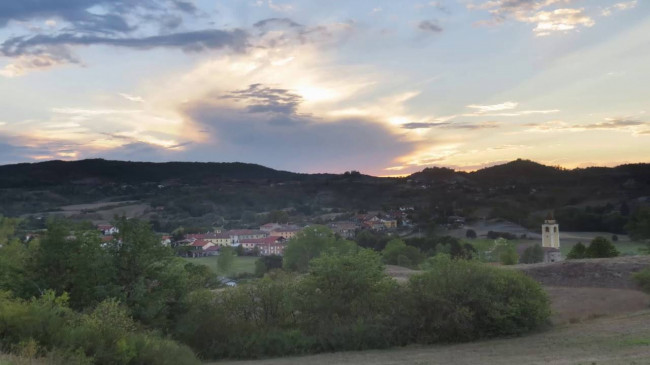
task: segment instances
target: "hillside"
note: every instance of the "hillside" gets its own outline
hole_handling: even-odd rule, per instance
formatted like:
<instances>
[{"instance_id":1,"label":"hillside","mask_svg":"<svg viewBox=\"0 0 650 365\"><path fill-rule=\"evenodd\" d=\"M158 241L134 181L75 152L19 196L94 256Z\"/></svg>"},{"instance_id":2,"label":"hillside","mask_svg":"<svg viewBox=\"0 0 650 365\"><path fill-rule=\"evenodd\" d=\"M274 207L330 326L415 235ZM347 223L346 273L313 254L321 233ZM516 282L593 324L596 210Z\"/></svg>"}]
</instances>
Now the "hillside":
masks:
<instances>
[{"instance_id":1,"label":"hillside","mask_svg":"<svg viewBox=\"0 0 650 365\"><path fill-rule=\"evenodd\" d=\"M299 174L275 170L260 165L241 163L217 163L173 162L161 163L139 162L111 161L102 159L91 159L76 161L51 161L39 163L28 163L0 166L0 188L10 188L39 187L63 184L83 184L94 185L110 183L125 184L133 184L151 182L161 182L167 180L174 179L184 183L198 184L221 179L248 179L253 180L262 179L289 180L299 178Z\"/></svg>"},{"instance_id":2,"label":"hillside","mask_svg":"<svg viewBox=\"0 0 650 365\"><path fill-rule=\"evenodd\" d=\"M638 164L607 168L601 167L569 170L546 166L531 161L521 160L468 173L445 168L428 168L404 178L380 178L352 172L341 174L303 174L276 170L255 164L174 162L160 163L113 161L97 159L67 162L58 161L0 166L0 215L43 217L65 210L67 206L85 204L121 204L126 201L146 207L138 216L152 221L157 230L169 231L179 226L208 226L228 224L243 226L257 224L257 214L281 209L290 211L294 221L308 220L326 213L354 213L359 211L388 210L406 206L416 208L411 215L412 222L422 227L446 223L449 215L460 215L472 220L487 218L505 219L527 227L537 227L548 211L553 210L564 229L575 231L604 231L622 234L629 215L636 207L648 204L650 193L650 164ZM97 220L91 209L74 217L80 219Z\"/></svg>"}]
</instances>

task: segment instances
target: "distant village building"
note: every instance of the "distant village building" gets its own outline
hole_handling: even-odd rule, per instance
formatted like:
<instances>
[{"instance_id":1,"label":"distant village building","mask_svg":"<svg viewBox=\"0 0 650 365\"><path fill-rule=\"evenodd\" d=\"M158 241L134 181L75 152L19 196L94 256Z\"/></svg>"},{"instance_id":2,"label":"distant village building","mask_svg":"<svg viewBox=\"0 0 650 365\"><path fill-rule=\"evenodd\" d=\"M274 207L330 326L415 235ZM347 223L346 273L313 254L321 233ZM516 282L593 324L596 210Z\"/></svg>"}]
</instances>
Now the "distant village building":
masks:
<instances>
[{"instance_id":1,"label":"distant village building","mask_svg":"<svg viewBox=\"0 0 650 365\"><path fill-rule=\"evenodd\" d=\"M546 263L562 261L563 259L560 250L559 224L555 220L552 214L550 212L542 225L542 247L544 251L544 262Z\"/></svg>"}]
</instances>

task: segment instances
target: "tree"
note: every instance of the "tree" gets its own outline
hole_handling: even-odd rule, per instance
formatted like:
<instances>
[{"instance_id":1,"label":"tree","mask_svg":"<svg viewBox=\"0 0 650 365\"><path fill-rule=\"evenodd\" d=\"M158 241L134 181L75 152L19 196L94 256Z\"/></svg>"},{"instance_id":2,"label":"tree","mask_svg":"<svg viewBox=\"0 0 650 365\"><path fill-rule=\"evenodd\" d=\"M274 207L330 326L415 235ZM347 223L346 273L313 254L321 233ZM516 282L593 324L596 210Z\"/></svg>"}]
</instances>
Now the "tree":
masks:
<instances>
[{"instance_id":1,"label":"tree","mask_svg":"<svg viewBox=\"0 0 650 365\"><path fill-rule=\"evenodd\" d=\"M650 240L650 208L640 208L631 216L629 221L625 228L629 233L630 237L634 240ZM649 246L650 249L650 243Z\"/></svg>"},{"instance_id":2,"label":"tree","mask_svg":"<svg viewBox=\"0 0 650 365\"><path fill-rule=\"evenodd\" d=\"M573 246L571 250L567 255L567 259L582 259L587 258L587 251L586 253L587 248L583 243L579 242Z\"/></svg>"},{"instance_id":3,"label":"tree","mask_svg":"<svg viewBox=\"0 0 650 365\"><path fill-rule=\"evenodd\" d=\"M289 222L289 216L287 212L285 211L279 210L275 210L277 211L272 211L268 213L265 219L265 223L276 223L285 224Z\"/></svg>"},{"instance_id":4,"label":"tree","mask_svg":"<svg viewBox=\"0 0 650 365\"><path fill-rule=\"evenodd\" d=\"M323 252L332 251L340 253L344 253L356 249L356 245L352 242L336 237L330 229L324 226L310 226L297 233L295 237L290 240L284 252L284 260L283 264L284 268L290 271L307 272L309 266L309 262L314 258L319 257Z\"/></svg>"},{"instance_id":5,"label":"tree","mask_svg":"<svg viewBox=\"0 0 650 365\"><path fill-rule=\"evenodd\" d=\"M539 263L544 261L544 252L540 244L536 244L526 248L521 258L521 262L527 264Z\"/></svg>"},{"instance_id":6,"label":"tree","mask_svg":"<svg viewBox=\"0 0 650 365\"><path fill-rule=\"evenodd\" d=\"M224 275L230 272L234 263L235 258L236 254L233 248L227 246L220 249L219 255L217 259L217 268L220 273Z\"/></svg>"},{"instance_id":7,"label":"tree","mask_svg":"<svg viewBox=\"0 0 650 365\"><path fill-rule=\"evenodd\" d=\"M402 239L394 239L389 241L385 248L382 252L383 262L387 264L408 267L419 264L423 260L423 256L417 248L412 246L408 246Z\"/></svg>"},{"instance_id":8,"label":"tree","mask_svg":"<svg viewBox=\"0 0 650 365\"><path fill-rule=\"evenodd\" d=\"M518 263L519 257L515 245L503 238L500 238L495 241L496 247L495 249L498 253L499 261L504 265L514 265Z\"/></svg>"},{"instance_id":9,"label":"tree","mask_svg":"<svg viewBox=\"0 0 650 365\"><path fill-rule=\"evenodd\" d=\"M472 229L468 229L466 232L466 238L471 239L476 239L477 237L477 236L476 232Z\"/></svg>"},{"instance_id":10,"label":"tree","mask_svg":"<svg viewBox=\"0 0 650 365\"><path fill-rule=\"evenodd\" d=\"M310 332L314 332L320 335L332 331L340 333L351 326L353 328L375 314L382 311L377 309L386 303L386 295L388 291L395 287L396 283L386 274L379 254L369 249L359 249L344 255L338 255L331 252L325 253L318 258L313 259L309 266L309 275L299 283L299 308L304 326L310 328Z\"/></svg>"},{"instance_id":11,"label":"tree","mask_svg":"<svg viewBox=\"0 0 650 365\"><path fill-rule=\"evenodd\" d=\"M620 255L620 252L616 248L610 241L603 237L595 237L592 241L588 248L586 250L587 257L592 258L600 258L615 257Z\"/></svg>"},{"instance_id":12,"label":"tree","mask_svg":"<svg viewBox=\"0 0 650 365\"><path fill-rule=\"evenodd\" d=\"M255 272L256 276L261 277L266 273L272 270L281 269L283 264L283 260L282 256L274 255L264 256L259 259L255 261Z\"/></svg>"}]
</instances>

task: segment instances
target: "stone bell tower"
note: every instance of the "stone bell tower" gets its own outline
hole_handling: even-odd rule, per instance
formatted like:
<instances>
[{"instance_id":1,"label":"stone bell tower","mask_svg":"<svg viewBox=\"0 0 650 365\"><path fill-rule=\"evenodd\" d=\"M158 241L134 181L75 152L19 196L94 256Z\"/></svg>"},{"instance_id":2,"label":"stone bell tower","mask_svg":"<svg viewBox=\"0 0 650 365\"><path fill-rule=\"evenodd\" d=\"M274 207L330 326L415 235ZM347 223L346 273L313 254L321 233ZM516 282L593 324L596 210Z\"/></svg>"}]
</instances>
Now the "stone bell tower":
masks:
<instances>
[{"instance_id":1,"label":"stone bell tower","mask_svg":"<svg viewBox=\"0 0 650 365\"><path fill-rule=\"evenodd\" d=\"M542 226L542 247L555 248L560 249L559 226L550 211Z\"/></svg>"}]
</instances>

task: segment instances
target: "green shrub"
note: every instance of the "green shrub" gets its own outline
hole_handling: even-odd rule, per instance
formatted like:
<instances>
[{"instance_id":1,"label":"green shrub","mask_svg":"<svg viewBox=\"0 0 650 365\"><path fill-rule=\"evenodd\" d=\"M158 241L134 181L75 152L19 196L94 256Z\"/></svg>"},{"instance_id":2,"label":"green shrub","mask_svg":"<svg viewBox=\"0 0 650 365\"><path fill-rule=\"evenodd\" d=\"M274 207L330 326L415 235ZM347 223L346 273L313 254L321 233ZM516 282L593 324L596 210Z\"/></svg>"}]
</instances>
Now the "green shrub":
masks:
<instances>
[{"instance_id":1,"label":"green shrub","mask_svg":"<svg viewBox=\"0 0 650 365\"><path fill-rule=\"evenodd\" d=\"M567 259L580 259L587 258L587 248L583 243L579 242L573 246L571 250L567 255Z\"/></svg>"},{"instance_id":2,"label":"green shrub","mask_svg":"<svg viewBox=\"0 0 650 365\"><path fill-rule=\"evenodd\" d=\"M601 258L616 257L620 255L620 252L616 248L610 241L603 237L595 237L592 241L586 251L587 257L592 258Z\"/></svg>"},{"instance_id":3,"label":"green shrub","mask_svg":"<svg viewBox=\"0 0 650 365\"><path fill-rule=\"evenodd\" d=\"M633 275L633 278L637 284L641 289L642 290L647 293L650 294L650 267L648 267L638 272Z\"/></svg>"},{"instance_id":4,"label":"green shrub","mask_svg":"<svg viewBox=\"0 0 650 365\"><path fill-rule=\"evenodd\" d=\"M101 303L89 314L81 314L73 311L67 307L67 295L57 297L51 290L42 296L28 301L12 298L6 293L0 293L0 351L16 351L20 354L29 353L30 357L45 356L52 363L67 364L71 363L80 364L199 364L189 347L161 338L157 335L140 330L128 314L127 310L114 300L109 300Z\"/></svg>"},{"instance_id":5,"label":"green shrub","mask_svg":"<svg viewBox=\"0 0 650 365\"><path fill-rule=\"evenodd\" d=\"M410 294L413 298L414 314L420 324L417 335L418 340L426 343L474 340L478 338L520 334L537 328L546 323L550 314L549 301L541 286L530 278L519 272L500 269L469 261L455 261L443 256L436 259L427 272L411 277L409 284Z\"/></svg>"}]
</instances>

